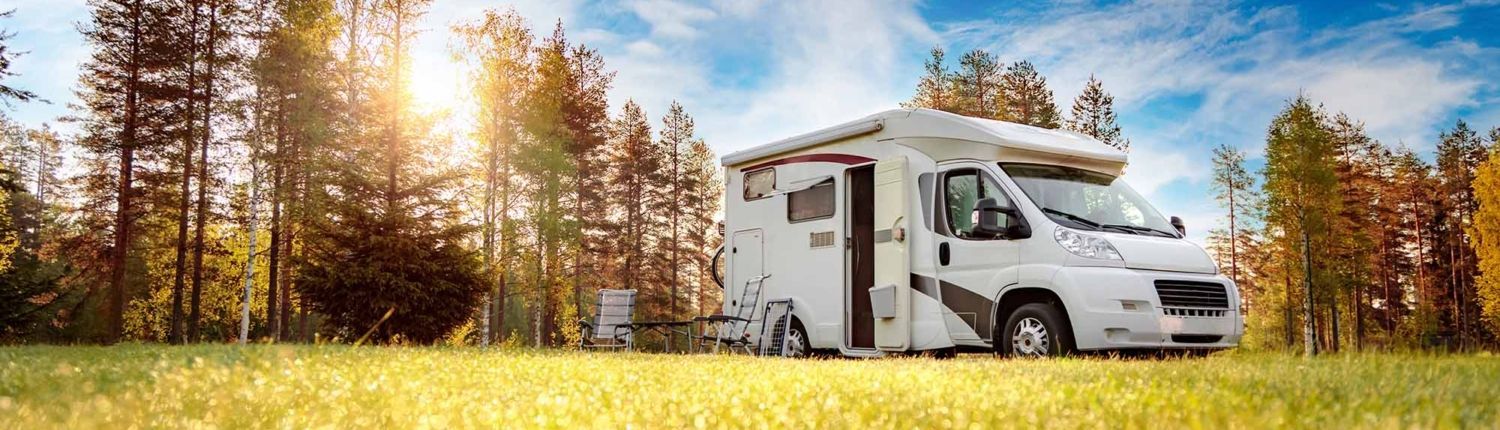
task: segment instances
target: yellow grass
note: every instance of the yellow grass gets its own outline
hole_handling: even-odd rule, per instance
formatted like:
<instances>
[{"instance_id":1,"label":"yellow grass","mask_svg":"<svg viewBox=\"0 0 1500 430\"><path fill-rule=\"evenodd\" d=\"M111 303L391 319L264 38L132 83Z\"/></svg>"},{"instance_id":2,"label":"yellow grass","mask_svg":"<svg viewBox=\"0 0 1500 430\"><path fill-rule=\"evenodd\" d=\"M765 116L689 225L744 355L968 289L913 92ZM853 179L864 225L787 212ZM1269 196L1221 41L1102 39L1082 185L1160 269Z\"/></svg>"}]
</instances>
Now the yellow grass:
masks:
<instances>
[{"instance_id":1,"label":"yellow grass","mask_svg":"<svg viewBox=\"0 0 1500 430\"><path fill-rule=\"evenodd\" d=\"M229 346L172 347L136 346L0 348L0 429L127 427L314 428L683 428L687 427L798 428L1028 428L1500 427L1500 359L1490 356L1348 355L1310 360L1280 355L1224 354L1207 358L1160 360L1002 360L986 355L965 355L957 359L797 360L725 356L694 356L429 348Z\"/></svg>"}]
</instances>

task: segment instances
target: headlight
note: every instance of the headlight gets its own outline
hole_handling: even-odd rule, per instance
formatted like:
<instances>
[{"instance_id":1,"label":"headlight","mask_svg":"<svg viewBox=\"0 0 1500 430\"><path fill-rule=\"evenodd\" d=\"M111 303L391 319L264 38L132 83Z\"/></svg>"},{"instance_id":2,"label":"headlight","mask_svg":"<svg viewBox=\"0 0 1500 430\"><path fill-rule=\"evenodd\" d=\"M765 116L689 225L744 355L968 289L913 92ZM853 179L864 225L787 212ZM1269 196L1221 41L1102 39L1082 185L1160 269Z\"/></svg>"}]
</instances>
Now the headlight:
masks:
<instances>
[{"instance_id":1,"label":"headlight","mask_svg":"<svg viewBox=\"0 0 1500 430\"><path fill-rule=\"evenodd\" d=\"M1060 246L1075 255L1086 258L1108 260L1123 260L1115 248L1104 238L1079 232L1059 226L1055 231L1054 238Z\"/></svg>"}]
</instances>

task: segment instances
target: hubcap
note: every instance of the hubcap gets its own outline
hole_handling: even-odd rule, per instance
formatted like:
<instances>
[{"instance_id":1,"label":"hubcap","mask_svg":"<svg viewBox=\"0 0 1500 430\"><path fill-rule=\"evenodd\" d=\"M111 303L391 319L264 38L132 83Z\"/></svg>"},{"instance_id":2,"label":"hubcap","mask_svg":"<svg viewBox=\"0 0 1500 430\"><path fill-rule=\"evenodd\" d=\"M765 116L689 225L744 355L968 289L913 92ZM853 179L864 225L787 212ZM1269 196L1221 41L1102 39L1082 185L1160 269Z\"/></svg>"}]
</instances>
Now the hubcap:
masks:
<instances>
[{"instance_id":1,"label":"hubcap","mask_svg":"<svg viewBox=\"0 0 1500 430\"><path fill-rule=\"evenodd\" d=\"M805 343L805 339L801 332L797 330L791 330L787 332L787 336L785 340L785 354L789 357L800 357L804 355L806 350Z\"/></svg>"},{"instance_id":2,"label":"hubcap","mask_svg":"<svg viewBox=\"0 0 1500 430\"><path fill-rule=\"evenodd\" d=\"M1011 337L1012 350L1016 355L1029 356L1046 356L1050 347L1050 338L1046 328L1037 318L1027 317L1019 321L1014 330Z\"/></svg>"}]
</instances>

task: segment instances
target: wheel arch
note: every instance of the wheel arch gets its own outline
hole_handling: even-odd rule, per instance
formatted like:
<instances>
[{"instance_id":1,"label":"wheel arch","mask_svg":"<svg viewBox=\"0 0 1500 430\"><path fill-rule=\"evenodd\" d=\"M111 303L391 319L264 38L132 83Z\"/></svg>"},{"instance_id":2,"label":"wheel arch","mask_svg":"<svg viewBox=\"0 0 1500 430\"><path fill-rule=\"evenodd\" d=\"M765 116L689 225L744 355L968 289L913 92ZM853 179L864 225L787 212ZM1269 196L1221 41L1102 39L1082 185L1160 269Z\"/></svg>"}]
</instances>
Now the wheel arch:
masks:
<instances>
[{"instance_id":1,"label":"wheel arch","mask_svg":"<svg viewBox=\"0 0 1500 430\"><path fill-rule=\"evenodd\" d=\"M996 346L1002 337L1004 328L1011 314L1023 305L1033 303L1043 303L1055 305L1061 313L1064 320L1063 324L1068 331L1069 338L1075 338L1073 324L1066 303L1058 293L1049 288L1033 286L1015 286L1001 292L999 296L994 302L992 331L991 342Z\"/></svg>"}]
</instances>

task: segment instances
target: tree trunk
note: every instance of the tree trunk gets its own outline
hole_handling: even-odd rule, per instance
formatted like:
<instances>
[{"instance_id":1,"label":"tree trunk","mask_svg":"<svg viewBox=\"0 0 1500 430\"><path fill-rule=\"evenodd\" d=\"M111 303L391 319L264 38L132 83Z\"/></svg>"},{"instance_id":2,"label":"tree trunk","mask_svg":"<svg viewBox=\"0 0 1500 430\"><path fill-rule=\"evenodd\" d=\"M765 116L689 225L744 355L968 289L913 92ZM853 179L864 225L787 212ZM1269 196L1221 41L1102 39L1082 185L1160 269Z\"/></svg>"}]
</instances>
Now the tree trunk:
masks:
<instances>
[{"instance_id":1,"label":"tree trunk","mask_svg":"<svg viewBox=\"0 0 1500 430\"><path fill-rule=\"evenodd\" d=\"M198 177L197 204L195 217L194 254L191 294L191 308L188 329L188 338L195 343L199 340L201 296L203 279L203 260L208 201L207 190L210 179L208 167L208 149L213 137L212 124L213 113L214 81L216 77L216 48L218 40L218 4L212 4L210 11L210 18L207 51L206 77L202 117L202 140L199 146L200 156Z\"/></svg>"},{"instance_id":2,"label":"tree trunk","mask_svg":"<svg viewBox=\"0 0 1500 430\"><path fill-rule=\"evenodd\" d=\"M122 340L124 335L124 310L126 303L126 262L132 241L133 191L132 183L134 151L138 143L140 74L141 70L141 35L143 31L142 1L136 0L130 6L131 22L131 35L128 79L124 89L126 116L120 143L120 157L115 226L110 268L110 286L106 316L107 325L106 342L116 343Z\"/></svg>"},{"instance_id":3,"label":"tree trunk","mask_svg":"<svg viewBox=\"0 0 1500 430\"><path fill-rule=\"evenodd\" d=\"M1315 294L1313 290L1312 271L1310 252L1310 241L1304 217L1303 225L1301 229L1303 258L1304 284L1305 295L1304 300L1304 354L1312 356L1318 353L1315 311Z\"/></svg>"}]
</instances>

